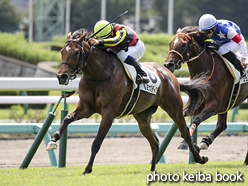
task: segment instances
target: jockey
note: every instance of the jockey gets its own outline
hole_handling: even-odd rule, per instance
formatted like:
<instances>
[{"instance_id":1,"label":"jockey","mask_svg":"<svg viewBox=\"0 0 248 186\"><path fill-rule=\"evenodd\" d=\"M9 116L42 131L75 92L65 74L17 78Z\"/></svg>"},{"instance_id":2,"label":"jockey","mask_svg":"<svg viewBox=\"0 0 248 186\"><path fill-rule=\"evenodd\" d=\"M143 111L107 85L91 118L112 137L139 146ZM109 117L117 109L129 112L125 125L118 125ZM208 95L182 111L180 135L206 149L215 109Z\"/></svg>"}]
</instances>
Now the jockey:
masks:
<instances>
[{"instance_id":1,"label":"jockey","mask_svg":"<svg viewBox=\"0 0 248 186\"><path fill-rule=\"evenodd\" d=\"M244 38L239 27L233 22L226 20L216 20L216 19L213 15L209 14L203 14L199 20L199 30L204 32L208 35L208 39L212 39L214 42L220 46L218 50L219 53L224 57L230 61L240 72L242 78L245 74L245 70L246 64L245 65L247 51L245 39ZM235 53L240 50L241 50L241 61L236 57Z\"/></svg>"},{"instance_id":2,"label":"jockey","mask_svg":"<svg viewBox=\"0 0 248 186\"><path fill-rule=\"evenodd\" d=\"M95 38L91 38L87 41L92 45L96 45L109 47L112 51L116 53L118 58L123 62L133 66L136 70L138 75L137 81L136 81L138 84L143 83L147 84L150 80L147 76L146 72L143 71L140 65L137 61L138 60L143 56L145 49L145 47L143 43L139 38L135 32L130 27L123 25L115 23L109 24L109 22L104 20L100 20L95 24L94 29L94 33L97 33ZM97 32L104 27L105 25L106 27L98 33Z\"/></svg>"}]
</instances>

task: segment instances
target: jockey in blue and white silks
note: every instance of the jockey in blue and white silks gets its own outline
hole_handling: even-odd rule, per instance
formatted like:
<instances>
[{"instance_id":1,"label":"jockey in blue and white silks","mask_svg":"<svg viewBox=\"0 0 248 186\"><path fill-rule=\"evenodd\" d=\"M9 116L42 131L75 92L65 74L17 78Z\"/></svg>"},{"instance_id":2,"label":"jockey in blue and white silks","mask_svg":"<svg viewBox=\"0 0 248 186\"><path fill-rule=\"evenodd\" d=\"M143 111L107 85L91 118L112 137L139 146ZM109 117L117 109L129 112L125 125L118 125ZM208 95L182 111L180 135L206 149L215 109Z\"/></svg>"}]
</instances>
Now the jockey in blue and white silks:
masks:
<instances>
[{"instance_id":1,"label":"jockey in blue and white silks","mask_svg":"<svg viewBox=\"0 0 248 186\"><path fill-rule=\"evenodd\" d=\"M199 20L199 27L200 31L204 31L208 36L208 38L213 40L214 42L220 46L218 50L219 53L226 58L240 71L242 77L245 73L244 72L244 67L246 67L246 64L245 64L247 52L246 43L244 38L238 25L231 21L225 20L216 20L216 19L213 15L209 14L204 14ZM238 52L240 50L241 52L241 61L238 59L234 53Z\"/></svg>"}]
</instances>

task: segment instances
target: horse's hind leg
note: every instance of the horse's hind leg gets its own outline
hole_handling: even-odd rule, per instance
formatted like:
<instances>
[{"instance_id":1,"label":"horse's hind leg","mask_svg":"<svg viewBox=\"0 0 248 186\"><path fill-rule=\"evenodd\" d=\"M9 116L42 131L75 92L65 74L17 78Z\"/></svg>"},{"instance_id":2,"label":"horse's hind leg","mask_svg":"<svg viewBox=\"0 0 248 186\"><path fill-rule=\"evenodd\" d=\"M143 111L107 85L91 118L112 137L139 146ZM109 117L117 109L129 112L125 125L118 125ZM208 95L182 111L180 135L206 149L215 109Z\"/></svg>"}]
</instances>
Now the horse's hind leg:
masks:
<instances>
[{"instance_id":1,"label":"horse's hind leg","mask_svg":"<svg viewBox=\"0 0 248 186\"><path fill-rule=\"evenodd\" d=\"M55 133L53 135L51 140L48 144L46 148L47 151L52 150L57 148L57 144L56 143L60 138L67 126L72 122L83 118L87 118L91 116L94 113L92 109L91 108L86 106L87 104L84 105L84 106L79 102L76 108L71 113L67 114L62 123Z\"/></svg>"},{"instance_id":2,"label":"horse's hind leg","mask_svg":"<svg viewBox=\"0 0 248 186\"><path fill-rule=\"evenodd\" d=\"M216 128L213 132L204 138L202 140L199 146L201 150L202 149L208 149L209 145L212 144L213 140L223 131L227 128L226 119L227 121L227 112L223 114L218 114L218 119L217 123Z\"/></svg>"},{"instance_id":3,"label":"horse's hind leg","mask_svg":"<svg viewBox=\"0 0 248 186\"><path fill-rule=\"evenodd\" d=\"M149 141L152 152L152 160L151 171L154 171L155 169L156 160L159 149L158 140L153 131L150 125L151 120L151 116L157 109L157 107L155 106L153 107L151 107L144 111L140 113L136 114L134 114L135 119L138 121L139 127L141 132L145 138Z\"/></svg>"},{"instance_id":4,"label":"horse's hind leg","mask_svg":"<svg viewBox=\"0 0 248 186\"><path fill-rule=\"evenodd\" d=\"M204 121L212 116L216 114L216 102L209 102L209 103L205 105L204 109L196 116L193 118L191 126L189 130L190 130L190 135L191 137L193 133L197 126L198 127L202 121ZM187 150L188 148L186 142L185 144L185 140L183 140L180 144L178 148L179 149L183 149Z\"/></svg>"}]
</instances>

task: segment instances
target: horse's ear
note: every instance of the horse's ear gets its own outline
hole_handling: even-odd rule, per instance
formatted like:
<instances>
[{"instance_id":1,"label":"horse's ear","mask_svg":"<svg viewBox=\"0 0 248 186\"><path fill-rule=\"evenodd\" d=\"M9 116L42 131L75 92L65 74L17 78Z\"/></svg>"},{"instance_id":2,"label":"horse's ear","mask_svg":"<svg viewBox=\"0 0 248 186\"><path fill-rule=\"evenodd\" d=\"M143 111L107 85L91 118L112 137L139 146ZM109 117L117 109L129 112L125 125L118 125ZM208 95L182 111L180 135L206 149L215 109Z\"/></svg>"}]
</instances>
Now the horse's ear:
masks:
<instances>
[{"instance_id":1,"label":"horse's ear","mask_svg":"<svg viewBox=\"0 0 248 186\"><path fill-rule=\"evenodd\" d=\"M193 36L199 37L199 35L200 37L199 32L191 32L187 34L191 37L195 37Z\"/></svg>"},{"instance_id":2,"label":"horse's ear","mask_svg":"<svg viewBox=\"0 0 248 186\"><path fill-rule=\"evenodd\" d=\"M179 29L177 30L176 34L181 33L181 28L177 28Z\"/></svg>"},{"instance_id":3,"label":"horse's ear","mask_svg":"<svg viewBox=\"0 0 248 186\"><path fill-rule=\"evenodd\" d=\"M201 38L204 39L202 38L206 39L205 36L206 34L202 32L196 31L194 32L188 33L189 36L196 38Z\"/></svg>"},{"instance_id":4,"label":"horse's ear","mask_svg":"<svg viewBox=\"0 0 248 186\"><path fill-rule=\"evenodd\" d=\"M79 37L78 42L82 43L85 38L87 34L87 31Z\"/></svg>"},{"instance_id":5,"label":"horse's ear","mask_svg":"<svg viewBox=\"0 0 248 186\"><path fill-rule=\"evenodd\" d=\"M67 35L67 40L71 39L72 34L71 30L70 30Z\"/></svg>"}]
</instances>

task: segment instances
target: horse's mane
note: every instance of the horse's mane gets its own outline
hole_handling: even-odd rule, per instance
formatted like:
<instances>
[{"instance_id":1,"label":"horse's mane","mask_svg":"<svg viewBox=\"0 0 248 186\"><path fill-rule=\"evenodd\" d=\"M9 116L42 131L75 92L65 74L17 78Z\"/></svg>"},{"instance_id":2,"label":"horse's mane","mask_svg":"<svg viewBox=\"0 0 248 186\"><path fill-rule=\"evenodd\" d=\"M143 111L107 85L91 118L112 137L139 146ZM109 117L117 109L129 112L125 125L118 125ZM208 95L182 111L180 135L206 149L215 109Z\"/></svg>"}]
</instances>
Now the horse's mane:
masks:
<instances>
[{"instance_id":1,"label":"horse's mane","mask_svg":"<svg viewBox=\"0 0 248 186\"><path fill-rule=\"evenodd\" d=\"M199 32L197 31L199 31L199 27L197 26L187 26L181 29L182 34L183 33Z\"/></svg>"},{"instance_id":2,"label":"horse's mane","mask_svg":"<svg viewBox=\"0 0 248 186\"><path fill-rule=\"evenodd\" d=\"M181 33L191 34L189 33L191 33L194 39L198 44L202 46L204 43L204 42L207 38L207 34L203 33L205 32L200 31L198 26L187 26L183 28L182 27Z\"/></svg>"},{"instance_id":3,"label":"horse's mane","mask_svg":"<svg viewBox=\"0 0 248 186\"><path fill-rule=\"evenodd\" d=\"M86 32L87 32L85 40L87 43L87 41L93 34L93 32L89 32L88 30L84 28L81 28L73 32L71 39L76 39L80 37L80 36ZM116 56L116 54L111 51L107 51L106 49L110 47L95 46L95 48L99 49L104 52L107 53L111 54L112 55Z\"/></svg>"},{"instance_id":4,"label":"horse's mane","mask_svg":"<svg viewBox=\"0 0 248 186\"><path fill-rule=\"evenodd\" d=\"M80 37L80 36L86 32L87 32L86 38L88 38L92 35L94 34L92 32L88 32L88 30L84 28L81 28L79 29L74 32L73 32L71 40L72 39L76 39Z\"/></svg>"}]
</instances>

